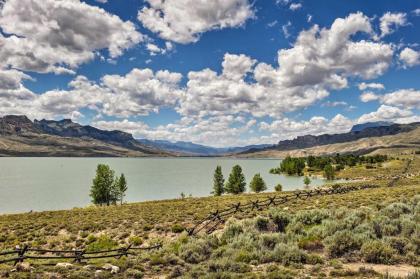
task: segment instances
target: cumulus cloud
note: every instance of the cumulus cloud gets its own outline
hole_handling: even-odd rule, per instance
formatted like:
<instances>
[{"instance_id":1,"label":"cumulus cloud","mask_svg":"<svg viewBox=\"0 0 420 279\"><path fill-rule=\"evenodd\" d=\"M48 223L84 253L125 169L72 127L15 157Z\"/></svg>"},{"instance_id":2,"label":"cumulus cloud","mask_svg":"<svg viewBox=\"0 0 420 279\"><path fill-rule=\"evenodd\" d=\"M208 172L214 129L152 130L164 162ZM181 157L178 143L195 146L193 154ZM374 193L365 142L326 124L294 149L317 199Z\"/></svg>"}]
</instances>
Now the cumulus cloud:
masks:
<instances>
[{"instance_id":1,"label":"cumulus cloud","mask_svg":"<svg viewBox=\"0 0 420 279\"><path fill-rule=\"evenodd\" d=\"M405 68L410 67L412 67L420 64L420 52L414 50L410 48L406 47L400 52L399 57L400 60Z\"/></svg>"},{"instance_id":2,"label":"cumulus cloud","mask_svg":"<svg viewBox=\"0 0 420 279\"><path fill-rule=\"evenodd\" d=\"M368 102L380 99L380 96L379 96L372 92L368 91L367 92L363 92L360 96L360 100L363 102Z\"/></svg>"},{"instance_id":3,"label":"cumulus cloud","mask_svg":"<svg viewBox=\"0 0 420 279\"><path fill-rule=\"evenodd\" d=\"M82 109L89 109L101 114L112 116L123 117L142 115L147 115L152 112L158 112L161 107L168 106L174 106L182 93L179 88L178 84L183 75L166 71L160 71L154 72L149 69L138 69L136 68L124 76L116 75L106 75L102 78L100 83L93 82L82 76L78 76L70 82L68 90L51 90L38 95L31 92L22 86L10 90L0 89L0 99L6 107L6 101L9 107L13 104L13 113L26 114L31 116L51 118L62 117L69 117ZM0 83L2 77L0 71ZM16 99L21 99L18 103Z\"/></svg>"},{"instance_id":4,"label":"cumulus cloud","mask_svg":"<svg viewBox=\"0 0 420 279\"><path fill-rule=\"evenodd\" d=\"M251 3L247 0L225 0L205 1L183 0L147 0L148 5L140 10L138 14L138 18L146 28L159 35L161 38L175 42L185 44L195 42L199 40L201 34L211 30L242 26L249 19L254 17L254 11Z\"/></svg>"},{"instance_id":5,"label":"cumulus cloud","mask_svg":"<svg viewBox=\"0 0 420 279\"><path fill-rule=\"evenodd\" d=\"M398 106L406 108L411 109L415 108L420 109L420 90L410 89L402 89L383 95L381 98L381 102L384 104L394 106Z\"/></svg>"},{"instance_id":6,"label":"cumulus cloud","mask_svg":"<svg viewBox=\"0 0 420 279\"><path fill-rule=\"evenodd\" d=\"M102 9L77 0L67 1L43 0L9 0L4 3L0 10L0 27L8 36L0 34L0 66L5 67L9 66L26 71L64 73L73 73L73 70L81 64L93 59L96 50L107 49L111 58L119 57L125 50L142 41L143 37L135 28L134 24L128 21L124 22L118 17L109 13Z\"/></svg>"},{"instance_id":7,"label":"cumulus cloud","mask_svg":"<svg viewBox=\"0 0 420 279\"><path fill-rule=\"evenodd\" d=\"M381 95L374 94L373 92L365 92L360 96L361 102L367 102L375 100L379 100L383 104L391 106L403 107L407 109L420 109L420 90L412 89L401 89L396 91Z\"/></svg>"},{"instance_id":8,"label":"cumulus cloud","mask_svg":"<svg viewBox=\"0 0 420 279\"><path fill-rule=\"evenodd\" d=\"M379 83L368 83L362 82L358 84L358 86L359 90L374 89L380 90L385 89L385 86L383 84Z\"/></svg>"},{"instance_id":9,"label":"cumulus cloud","mask_svg":"<svg viewBox=\"0 0 420 279\"><path fill-rule=\"evenodd\" d=\"M406 13L396 13L386 12L380 19L380 23L381 37L383 37L394 32L394 30L392 27L398 28L396 27L407 25L407 22Z\"/></svg>"},{"instance_id":10,"label":"cumulus cloud","mask_svg":"<svg viewBox=\"0 0 420 279\"><path fill-rule=\"evenodd\" d=\"M403 109L396 107L385 105L381 105L376 111L362 115L357 122L362 123L380 121L388 121L398 123L409 123L417 121L420 121L420 116L414 115L412 111L405 109Z\"/></svg>"},{"instance_id":11,"label":"cumulus cloud","mask_svg":"<svg viewBox=\"0 0 420 279\"><path fill-rule=\"evenodd\" d=\"M348 132L353 125L353 121L338 113L336 116L329 120L325 117L317 116L312 117L309 121L298 121L292 120L288 118L284 118L276 120L271 123L261 122L259 127L263 130L266 130L275 133L279 135L279 139L288 139L310 134L312 135L316 135L328 133L339 133Z\"/></svg>"},{"instance_id":12,"label":"cumulus cloud","mask_svg":"<svg viewBox=\"0 0 420 279\"><path fill-rule=\"evenodd\" d=\"M342 89L348 86L347 77L353 77L367 79L374 78L384 73L391 63L393 52L391 45L363 40L357 41L351 41L352 35L361 32L374 35L368 18L359 12L344 18L335 19L330 29L325 28L321 29L316 25L309 30L301 32L292 48L278 50L278 68L264 63L259 63L247 56L226 54L222 64L224 69L221 74L208 69L189 73L185 95L181 98L178 110L182 115L210 115L230 113L250 113L257 117L268 115L274 117L279 117L284 113L306 107L328 96L330 89ZM253 78L247 80L247 75Z\"/></svg>"}]
</instances>

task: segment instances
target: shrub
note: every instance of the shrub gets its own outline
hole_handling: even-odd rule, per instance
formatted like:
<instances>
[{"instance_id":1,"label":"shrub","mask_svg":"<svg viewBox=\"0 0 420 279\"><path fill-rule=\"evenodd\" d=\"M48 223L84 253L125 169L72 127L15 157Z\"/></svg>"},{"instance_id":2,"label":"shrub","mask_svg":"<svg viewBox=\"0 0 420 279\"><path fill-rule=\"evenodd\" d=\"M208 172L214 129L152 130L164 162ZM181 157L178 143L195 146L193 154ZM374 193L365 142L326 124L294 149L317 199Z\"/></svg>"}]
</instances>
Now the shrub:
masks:
<instances>
[{"instance_id":1,"label":"shrub","mask_svg":"<svg viewBox=\"0 0 420 279\"><path fill-rule=\"evenodd\" d=\"M133 236L129 238L129 243L133 244L134 246L138 246L142 244L143 242L142 238L137 236Z\"/></svg>"},{"instance_id":2,"label":"shrub","mask_svg":"<svg viewBox=\"0 0 420 279\"><path fill-rule=\"evenodd\" d=\"M180 257L189 263L196 264L203 261L208 259L210 255L214 245L214 237L210 237L205 239L192 239L187 243L181 245L180 250Z\"/></svg>"},{"instance_id":3,"label":"shrub","mask_svg":"<svg viewBox=\"0 0 420 279\"><path fill-rule=\"evenodd\" d=\"M316 209L312 210L301 211L296 214L295 219L296 222L300 222L305 225L310 225L321 224L322 220L328 217L328 213L324 210Z\"/></svg>"},{"instance_id":4,"label":"shrub","mask_svg":"<svg viewBox=\"0 0 420 279\"><path fill-rule=\"evenodd\" d=\"M298 243L298 247L305 250L309 250L310 251L323 249L324 246L321 240L315 237L311 236L312 237L305 237L301 239Z\"/></svg>"},{"instance_id":5,"label":"shrub","mask_svg":"<svg viewBox=\"0 0 420 279\"><path fill-rule=\"evenodd\" d=\"M374 240L375 241L370 241L363 244L361 248L361 253L366 262L373 263L391 264L393 261L393 256L396 252L394 249L387 244L383 243L382 241Z\"/></svg>"},{"instance_id":6,"label":"shrub","mask_svg":"<svg viewBox=\"0 0 420 279\"><path fill-rule=\"evenodd\" d=\"M392 203L381 210L381 213L387 216L392 219L397 218L399 218L400 215L410 213L410 209L406 204L402 203Z\"/></svg>"},{"instance_id":7,"label":"shrub","mask_svg":"<svg viewBox=\"0 0 420 279\"><path fill-rule=\"evenodd\" d=\"M242 225L239 223L235 222L227 225L227 227L225 228L221 238L223 242L228 242L226 241L230 240L236 236L237 236L243 233L244 231Z\"/></svg>"},{"instance_id":8,"label":"shrub","mask_svg":"<svg viewBox=\"0 0 420 279\"><path fill-rule=\"evenodd\" d=\"M106 235L100 235L96 240L92 242L86 247L86 251L100 251L112 249L116 247L117 246L117 242L113 240L109 237Z\"/></svg>"},{"instance_id":9,"label":"shrub","mask_svg":"<svg viewBox=\"0 0 420 279\"><path fill-rule=\"evenodd\" d=\"M282 263L284 265L289 265L293 263L299 264L307 262L306 261L307 254L304 251L299 249L297 246L293 245L280 243L275 248L272 253L272 257L274 261Z\"/></svg>"},{"instance_id":10,"label":"shrub","mask_svg":"<svg viewBox=\"0 0 420 279\"><path fill-rule=\"evenodd\" d=\"M327 250L330 256L334 257L338 257L342 256L347 253L355 250L359 250L362 244L362 241L359 235L356 235L352 232L348 230L344 230L342 231L338 231L333 235L325 239Z\"/></svg>"},{"instance_id":11,"label":"shrub","mask_svg":"<svg viewBox=\"0 0 420 279\"><path fill-rule=\"evenodd\" d=\"M212 261L210 261L208 265L208 271L216 273L225 272L245 273L251 271L251 267L247 264L239 262L232 261L230 258L222 258ZM226 276L227 277L220 277L223 278L231 278Z\"/></svg>"},{"instance_id":12,"label":"shrub","mask_svg":"<svg viewBox=\"0 0 420 279\"><path fill-rule=\"evenodd\" d=\"M255 220L255 224L256 228L260 231L266 231L268 230L269 220L266 218L261 217L257 217Z\"/></svg>"},{"instance_id":13,"label":"shrub","mask_svg":"<svg viewBox=\"0 0 420 279\"><path fill-rule=\"evenodd\" d=\"M273 221L274 223L277 227L277 231L280 232L284 232L287 226L290 222L291 221L291 217L290 214L284 211L274 209L270 211L270 217Z\"/></svg>"},{"instance_id":14,"label":"shrub","mask_svg":"<svg viewBox=\"0 0 420 279\"><path fill-rule=\"evenodd\" d=\"M282 185L281 184L277 184L274 188L276 192L281 192L282 190Z\"/></svg>"},{"instance_id":15,"label":"shrub","mask_svg":"<svg viewBox=\"0 0 420 279\"><path fill-rule=\"evenodd\" d=\"M173 226L172 224L171 231L174 233L180 233L184 231L185 229L185 227L179 224L174 224Z\"/></svg>"}]
</instances>

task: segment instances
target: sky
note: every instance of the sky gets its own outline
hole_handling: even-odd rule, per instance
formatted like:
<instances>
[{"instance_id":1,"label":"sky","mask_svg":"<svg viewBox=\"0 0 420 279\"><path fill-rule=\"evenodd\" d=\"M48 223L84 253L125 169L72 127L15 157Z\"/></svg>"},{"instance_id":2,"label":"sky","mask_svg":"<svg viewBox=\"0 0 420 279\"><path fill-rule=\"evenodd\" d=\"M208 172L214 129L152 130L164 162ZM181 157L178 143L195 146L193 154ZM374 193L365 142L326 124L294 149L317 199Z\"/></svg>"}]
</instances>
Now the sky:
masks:
<instances>
[{"instance_id":1,"label":"sky","mask_svg":"<svg viewBox=\"0 0 420 279\"><path fill-rule=\"evenodd\" d=\"M403 123L420 121L420 0L347 1L325 0L320 1L288 0L99 0L0 0L0 115L23 114L32 119L71 119L76 122L102 129L126 131L139 138L186 141L218 147L273 143L301 135L346 132L355 124L376 121Z\"/></svg>"}]
</instances>

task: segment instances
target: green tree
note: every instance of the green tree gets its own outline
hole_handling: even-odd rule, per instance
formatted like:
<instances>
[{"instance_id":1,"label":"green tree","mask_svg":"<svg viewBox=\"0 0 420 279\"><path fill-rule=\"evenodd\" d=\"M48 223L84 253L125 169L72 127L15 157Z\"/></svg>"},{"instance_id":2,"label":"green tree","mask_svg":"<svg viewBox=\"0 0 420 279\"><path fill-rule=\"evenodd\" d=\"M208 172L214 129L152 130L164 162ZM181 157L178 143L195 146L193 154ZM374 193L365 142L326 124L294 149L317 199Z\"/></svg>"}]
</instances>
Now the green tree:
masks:
<instances>
[{"instance_id":1,"label":"green tree","mask_svg":"<svg viewBox=\"0 0 420 279\"><path fill-rule=\"evenodd\" d=\"M303 180L304 184L308 187L311 182L311 179L307 176L305 176Z\"/></svg>"},{"instance_id":2,"label":"green tree","mask_svg":"<svg viewBox=\"0 0 420 279\"><path fill-rule=\"evenodd\" d=\"M120 177L118 178L117 183L117 188L118 198L121 205L123 202L123 200L125 196L125 194L128 188L126 179L124 174L122 173Z\"/></svg>"},{"instance_id":3,"label":"green tree","mask_svg":"<svg viewBox=\"0 0 420 279\"><path fill-rule=\"evenodd\" d=\"M114 176L114 172L108 165L98 164L96 171L96 175L92 182L91 191L90 195L94 204L104 205L102 204L110 205L113 198Z\"/></svg>"},{"instance_id":4,"label":"green tree","mask_svg":"<svg viewBox=\"0 0 420 279\"><path fill-rule=\"evenodd\" d=\"M275 191L277 192L281 192L282 190L282 186L280 183L275 186Z\"/></svg>"},{"instance_id":5,"label":"green tree","mask_svg":"<svg viewBox=\"0 0 420 279\"><path fill-rule=\"evenodd\" d=\"M257 193L264 191L267 189L266 184L260 174L258 173L259 174L255 174L251 182L250 183L250 187L251 191L253 191Z\"/></svg>"},{"instance_id":6,"label":"green tree","mask_svg":"<svg viewBox=\"0 0 420 279\"><path fill-rule=\"evenodd\" d=\"M333 180L335 177L335 172L334 168L331 164L327 164L324 168L324 174L323 174L326 179L329 180Z\"/></svg>"},{"instance_id":7,"label":"green tree","mask_svg":"<svg viewBox=\"0 0 420 279\"><path fill-rule=\"evenodd\" d=\"M217 166L214 172L213 185L213 191L212 193L216 196L221 196L224 192L224 179L221 166Z\"/></svg>"},{"instance_id":8,"label":"green tree","mask_svg":"<svg viewBox=\"0 0 420 279\"><path fill-rule=\"evenodd\" d=\"M225 192L235 194L237 194L245 192L246 184L245 177L243 173L242 174L242 169L239 165L235 165L232 169L227 182L225 186Z\"/></svg>"}]
</instances>

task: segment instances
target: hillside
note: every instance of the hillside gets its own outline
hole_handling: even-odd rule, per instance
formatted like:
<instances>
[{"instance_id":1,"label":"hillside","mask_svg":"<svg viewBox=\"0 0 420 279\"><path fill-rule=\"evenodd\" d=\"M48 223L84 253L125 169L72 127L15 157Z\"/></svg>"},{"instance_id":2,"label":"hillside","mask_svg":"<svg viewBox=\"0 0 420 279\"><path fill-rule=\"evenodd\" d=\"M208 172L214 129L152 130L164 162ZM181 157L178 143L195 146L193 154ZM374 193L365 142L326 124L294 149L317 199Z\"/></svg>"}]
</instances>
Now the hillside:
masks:
<instances>
[{"instance_id":1,"label":"hillside","mask_svg":"<svg viewBox=\"0 0 420 279\"><path fill-rule=\"evenodd\" d=\"M412 123L410 124L396 124L389 126L373 127L364 129L360 132L351 132L343 134L314 136L305 136L292 140L283 141L272 148L267 148L263 150L254 150L235 155L236 157L269 158L283 158L289 155L294 157L313 155L325 155L339 153L349 153L366 154L376 150L387 149L406 149L411 151L420 149L420 123Z\"/></svg>"},{"instance_id":2,"label":"hillside","mask_svg":"<svg viewBox=\"0 0 420 279\"><path fill-rule=\"evenodd\" d=\"M25 116L18 116L11 115L0 118L0 156L60 156L83 157L100 157L105 156L118 157L165 156L172 155L158 149L145 146L135 140L130 134L119 131L106 131L95 128L91 126L83 126L66 119L59 121L48 120L32 121Z\"/></svg>"}]
</instances>

